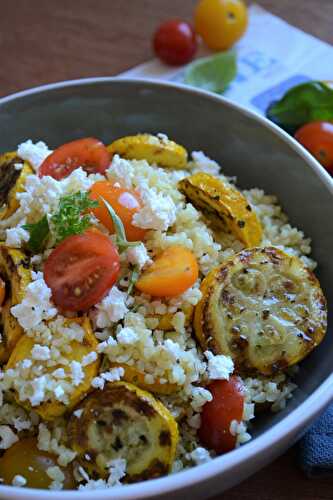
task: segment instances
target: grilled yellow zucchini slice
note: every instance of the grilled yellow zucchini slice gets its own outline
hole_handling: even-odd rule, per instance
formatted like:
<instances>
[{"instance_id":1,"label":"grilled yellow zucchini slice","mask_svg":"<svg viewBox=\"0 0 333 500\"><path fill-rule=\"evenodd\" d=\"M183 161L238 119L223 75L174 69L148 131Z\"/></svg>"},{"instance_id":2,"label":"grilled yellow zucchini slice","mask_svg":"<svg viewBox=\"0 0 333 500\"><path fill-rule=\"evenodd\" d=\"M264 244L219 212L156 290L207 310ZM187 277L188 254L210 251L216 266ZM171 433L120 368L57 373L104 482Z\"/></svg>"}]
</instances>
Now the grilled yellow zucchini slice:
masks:
<instances>
[{"instance_id":1,"label":"grilled yellow zucchini slice","mask_svg":"<svg viewBox=\"0 0 333 500\"><path fill-rule=\"evenodd\" d=\"M7 218L15 212L19 206L19 202L16 198L16 194L23 191L27 175L33 174L33 170L27 162L20 159L15 152L9 152L0 156L0 220ZM14 165L22 165L22 169L19 169Z\"/></svg>"},{"instance_id":2,"label":"grilled yellow zucchini slice","mask_svg":"<svg viewBox=\"0 0 333 500\"><path fill-rule=\"evenodd\" d=\"M253 372L270 375L282 370L300 361L312 351L322 340L326 332L327 322L326 300L316 277L304 265L299 258L289 255L273 246L244 250L234 256L215 269L203 280L201 289L203 296L195 309L194 322L195 333L203 349L210 349L215 353L228 355L233 358L237 370L244 373Z\"/></svg>"},{"instance_id":3,"label":"grilled yellow zucchini slice","mask_svg":"<svg viewBox=\"0 0 333 500\"><path fill-rule=\"evenodd\" d=\"M6 292L5 301L1 309L1 316L0 323L2 328L0 346L0 363L6 362L18 341L23 334L23 330L14 316L10 312L11 307L21 302L23 299L27 285L31 282L31 269L28 258L22 251L0 244L0 275L6 284Z\"/></svg>"},{"instance_id":4,"label":"grilled yellow zucchini slice","mask_svg":"<svg viewBox=\"0 0 333 500\"><path fill-rule=\"evenodd\" d=\"M186 168L188 155L186 149L182 146L166 138L162 138L149 134L139 134L134 136L129 136L118 139L108 146L108 150L111 155L118 154L122 157L132 160L146 160L150 163L159 165L163 167L178 169Z\"/></svg>"},{"instance_id":5,"label":"grilled yellow zucchini slice","mask_svg":"<svg viewBox=\"0 0 333 500\"><path fill-rule=\"evenodd\" d=\"M229 183L204 172L199 172L181 180L178 185L179 189L193 205L203 212L211 222L215 226L223 231L231 233L247 247L251 247L259 245L262 239L262 226L257 216L248 201L242 193Z\"/></svg>"},{"instance_id":6,"label":"grilled yellow zucchini slice","mask_svg":"<svg viewBox=\"0 0 333 500\"><path fill-rule=\"evenodd\" d=\"M83 380L70 395L70 400L68 406L57 400L51 400L33 407L33 410L41 416L45 420L51 420L62 415L67 411L74 407L80 400L84 398L90 389L92 380L97 375L100 364L98 357L97 360L82 368L85 376ZM86 317L68 320L68 325L72 322L78 323L83 327L85 334L83 342L71 341L72 351L67 354L68 362L75 361L81 362L84 356L97 348L98 342L95 337L92 330L90 320ZM10 357L6 366L6 370L14 367L21 361L31 358L31 351L34 345L33 338L24 335L17 344ZM60 365L46 368L46 371L53 371L60 367L64 368L65 372L69 371L69 367ZM25 407L29 410L32 408L27 401L21 402L17 396L17 403Z\"/></svg>"},{"instance_id":7,"label":"grilled yellow zucchini slice","mask_svg":"<svg viewBox=\"0 0 333 500\"><path fill-rule=\"evenodd\" d=\"M134 482L158 477L169 472L174 459L178 437L178 430L177 423L167 409L149 393L129 383L123 382L114 382L106 385L104 389L95 391L89 395L78 407L83 410L79 417L72 415L68 427L68 433L71 447L78 453L78 457L84 468L94 476L107 477L108 473L108 462L119 457L127 460L127 467L126 482Z\"/></svg>"}]
</instances>

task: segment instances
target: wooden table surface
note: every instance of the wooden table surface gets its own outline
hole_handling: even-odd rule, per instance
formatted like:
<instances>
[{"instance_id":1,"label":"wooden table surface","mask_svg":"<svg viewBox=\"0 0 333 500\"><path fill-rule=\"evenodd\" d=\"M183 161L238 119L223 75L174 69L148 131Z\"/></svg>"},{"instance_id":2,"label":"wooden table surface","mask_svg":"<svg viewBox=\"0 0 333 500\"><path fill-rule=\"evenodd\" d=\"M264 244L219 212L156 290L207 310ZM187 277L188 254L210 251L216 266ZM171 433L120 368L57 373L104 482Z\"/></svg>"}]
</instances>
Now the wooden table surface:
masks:
<instances>
[{"instance_id":1,"label":"wooden table surface","mask_svg":"<svg viewBox=\"0 0 333 500\"><path fill-rule=\"evenodd\" d=\"M65 0L47 1L39 0L0 0L0 96L26 88L50 82L83 77L114 75L151 58L151 35L160 21L172 17L191 18L194 0ZM333 500L333 478L310 480L306 479L295 463L297 449L293 448L279 459L243 483L215 499L234 500L280 500L284 499L313 500ZM291 23L320 38L333 44L333 0L262 0L258 3Z\"/></svg>"}]
</instances>

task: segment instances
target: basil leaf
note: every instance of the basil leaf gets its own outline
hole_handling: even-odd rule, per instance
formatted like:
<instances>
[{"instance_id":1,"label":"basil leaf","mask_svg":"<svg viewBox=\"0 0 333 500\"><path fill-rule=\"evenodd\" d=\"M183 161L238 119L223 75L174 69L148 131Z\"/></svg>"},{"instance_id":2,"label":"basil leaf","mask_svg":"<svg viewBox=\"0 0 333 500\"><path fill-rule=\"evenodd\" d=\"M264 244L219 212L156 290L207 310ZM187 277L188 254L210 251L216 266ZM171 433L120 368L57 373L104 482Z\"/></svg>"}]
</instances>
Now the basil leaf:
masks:
<instances>
[{"instance_id":1,"label":"basil leaf","mask_svg":"<svg viewBox=\"0 0 333 500\"><path fill-rule=\"evenodd\" d=\"M222 52L209 57L201 58L188 65L185 74L185 83L197 87L210 91L218 93L222 93L235 77L237 72L236 56L233 51L228 51L226 52Z\"/></svg>"},{"instance_id":2,"label":"basil leaf","mask_svg":"<svg viewBox=\"0 0 333 500\"><path fill-rule=\"evenodd\" d=\"M50 231L48 221L46 215L36 223L26 224L21 227L29 232L30 236L29 240L27 244L28 248L34 253L38 253L42 250L49 235Z\"/></svg>"},{"instance_id":3,"label":"basil leaf","mask_svg":"<svg viewBox=\"0 0 333 500\"><path fill-rule=\"evenodd\" d=\"M333 89L324 83L319 81L312 81L295 86L291 89L278 101L271 103L266 112L266 116L275 123L290 133L294 133L297 129L306 123L314 121L333 121Z\"/></svg>"}]
</instances>

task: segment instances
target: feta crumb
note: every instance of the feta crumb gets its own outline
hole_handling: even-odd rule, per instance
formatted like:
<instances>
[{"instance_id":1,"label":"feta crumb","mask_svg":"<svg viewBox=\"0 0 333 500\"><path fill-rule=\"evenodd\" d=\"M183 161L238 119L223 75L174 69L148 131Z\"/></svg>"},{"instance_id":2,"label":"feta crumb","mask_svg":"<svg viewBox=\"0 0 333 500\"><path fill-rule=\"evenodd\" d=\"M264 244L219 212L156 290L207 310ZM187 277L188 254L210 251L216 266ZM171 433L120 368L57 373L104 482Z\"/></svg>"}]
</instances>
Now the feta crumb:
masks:
<instances>
[{"instance_id":1,"label":"feta crumb","mask_svg":"<svg viewBox=\"0 0 333 500\"><path fill-rule=\"evenodd\" d=\"M82 358L82 366L86 366L92 363L97 360L97 353L94 351L92 351L86 355Z\"/></svg>"},{"instance_id":2,"label":"feta crumb","mask_svg":"<svg viewBox=\"0 0 333 500\"><path fill-rule=\"evenodd\" d=\"M113 286L109 293L100 303L96 305L97 311L96 323L98 328L105 328L122 319L128 311L126 304L127 294L121 291L115 286Z\"/></svg>"},{"instance_id":3,"label":"feta crumb","mask_svg":"<svg viewBox=\"0 0 333 500\"><path fill-rule=\"evenodd\" d=\"M9 247L16 248L21 248L23 243L27 242L29 239L29 232L24 229L21 227L17 226L12 228L6 229L6 236L5 245Z\"/></svg>"},{"instance_id":4,"label":"feta crumb","mask_svg":"<svg viewBox=\"0 0 333 500\"><path fill-rule=\"evenodd\" d=\"M52 484L48 487L53 490L61 490L63 487L63 483L65 479L65 476L59 466L51 466L46 469L46 472L48 476L52 479Z\"/></svg>"},{"instance_id":5,"label":"feta crumb","mask_svg":"<svg viewBox=\"0 0 333 500\"><path fill-rule=\"evenodd\" d=\"M29 162L32 167L37 171L40 166L43 162L52 152L42 140L34 144L30 139L22 143L18 146L17 153L20 158Z\"/></svg>"},{"instance_id":6,"label":"feta crumb","mask_svg":"<svg viewBox=\"0 0 333 500\"><path fill-rule=\"evenodd\" d=\"M191 393L192 399L191 404L192 408L196 411L200 411L202 408L202 406L213 399L212 395L209 390L202 388L204 387L193 387Z\"/></svg>"},{"instance_id":7,"label":"feta crumb","mask_svg":"<svg viewBox=\"0 0 333 500\"><path fill-rule=\"evenodd\" d=\"M193 167L194 172L196 171L200 171L205 172L212 175L217 175L219 174L221 169L217 162L211 159L207 156L201 151L193 151L191 154L193 161Z\"/></svg>"},{"instance_id":8,"label":"feta crumb","mask_svg":"<svg viewBox=\"0 0 333 500\"><path fill-rule=\"evenodd\" d=\"M208 361L208 376L210 380L219 379L229 380L230 375L234 372L234 365L231 357L223 355L215 355L209 351L205 351L205 355Z\"/></svg>"},{"instance_id":9,"label":"feta crumb","mask_svg":"<svg viewBox=\"0 0 333 500\"><path fill-rule=\"evenodd\" d=\"M146 229L152 229L165 231L175 222L177 209L175 204L169 195L165 195L162 193L157 193L155 189L147 186L142 186L139 191L140 191L141 199L143 203L143 207L133 216L132 222L135 226Z\"/></svg>"},{"instance_id":10,"label":"feta crumb","mask_svg":"<svg viewBox=\"0 0 333 500\"><path fill-rule=\"evenodd\" d=\"M117 334L117 339L118 343L123 345L127 345L135 343L138 339L138 335L136 333L132 328L128 327L123 327Z\"/></svg>"},{"instance_id":11,"label":"feta crumb","mask_svg":"<svg viewBox=\"0 0 333 500\"><path fill-rule=\"evenodd\" d=\"M38 360L49 360L50 358L50 351L49 347L40 345L41 344L35 344L31 352L32 356L33 359Z\"/></svg>"},{"instance_id":12,"label":"feta crumb","mask_svg":"<svg viewBox=\"0 0 333 500\"><path fill-rule=\"evenodd\" d=\"M78 409L73 412L73 415L77 417L78 418L80 418L83 412L83 409L81 408L82 409Z\"/></svg>"},{"instance_id":13,"label":"feta crumb","mask_svg":"<svg viewBox=\"0 0 333 500\"><path fill-rule=\"evenodd\" d=\"M75 386L79 386L84 379L84 372L82 369L81 363L77 361L72 361L70 364L72 378L73 384Z\"/></svg>"},{"instance_id":14,"label":"feta crumb","mask_svg":"<svg viewBox=\"0 0 333 500\"><path fill-rule=\"evenodd\" d=\"M190 453L186 454L186 458L193 461L196 465L202 464L207 462L211 460L212 458L210 455L208 450L202 447L197 447Z\"/></svg>"},{"instance_id":15,"label":"feta crumb","mask_svg":"<svg viewBox=\"0 0 333 500\"><path fill-rule=\"evenodd\" d=\"M18 441L18 438L8 425L0 425L0 449L7 449L11 447L14 443Z\"/></svg>"},{"instance_id":16,"label":"feta crumb","mask_svg":"<svg viewBox=\"0 0 333 500\"><path fill-rule=\"evenodd\" d=\"M126 254L127 260L130 264L137 266L140 270L146 265L152 263L152 261L149 256L145 246L142 242L140 244L133 247L129 247Z\"/></svg>"},{"instance_id":17,"label":"feta crumb","mask_svg":"<svg viewBox=\"0 0 333 500\"><path fill-rule=\"evenodd\" d=\"M17 319L20 325L26 330L36 327L41 321L50 319L57 314L57 310L51 303L51 291L46 284L43 278L38 277L35 281L31 282L26 288L24 297L21 303L11 307L11 312Z\"/></svg>"},{"instance_id":18,"label":"feta crumb","mask_svg":"<svg viewBox=\"0 0 333 500\"><path fill-rule=\"evenodd\" d=\"M21 475L15 475L12 481L12 485L17 487L21 487L26 485L27 481L25 477Z\"/></svg>"},{"instance_id":19,"label":"feta crumb","mask_svg":"<svg viewBox=\"0 0 333 500\"><path fill-rule=\"evenodd\" d=\"M91 383L92 387L97 388L103 390L106 381L109 382L119 381L123 376L125 372L123 368L121 367L115 367L106 372L102 373L98 376L93 379Z\"/></svg>"}]
</instances>

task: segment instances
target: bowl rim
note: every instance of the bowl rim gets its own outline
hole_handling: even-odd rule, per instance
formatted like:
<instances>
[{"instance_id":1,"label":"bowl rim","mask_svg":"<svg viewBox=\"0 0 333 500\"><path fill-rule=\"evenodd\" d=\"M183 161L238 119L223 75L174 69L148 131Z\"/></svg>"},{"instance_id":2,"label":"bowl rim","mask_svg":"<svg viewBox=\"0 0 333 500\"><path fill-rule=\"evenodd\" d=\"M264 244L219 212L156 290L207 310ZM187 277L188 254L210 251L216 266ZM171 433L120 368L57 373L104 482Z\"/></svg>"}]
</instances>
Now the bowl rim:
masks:
<instances>
[{"instance_id":1,"label":"bowl rim","mask_svg":"<svg viewBox=\"0 0 333 500\"><path fill-rule=\"evenodd\" d=\"M293 437L309 424L333 399L333 371L307 399L294 409L279 422L270 427L259 436L240 447L208 462L168 476L130 485L117 486L107 489L101 489L93 490L93 496L98 500L137 500L174 492L210 479L222 472L229 472L236 471L239 465L254 458L259 453L263 454L283 439L293 441ZM178 83L165 82L154 79L140 78L128 78L120 76L104 76L69 80L38 86L11 94L0 98L0 112L3 104L31 95L69 87L80 87L86 85L123 82L135 86L139 84L151 86L158 88L171 88L183 93L199 96L231 108L261 124L265 128L270 130L293 149L316 174L333 196L333 180L326 171L313 156L292 137L276 125L255 111L246 108L222 96L203 90ZM0 485L0 493L10 499L23 498L31 500L38 498L60 500L72 500L78 498L91 498L92 490L67 490L55 491Z\"/></svg>"}]
</instances>

